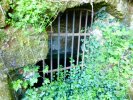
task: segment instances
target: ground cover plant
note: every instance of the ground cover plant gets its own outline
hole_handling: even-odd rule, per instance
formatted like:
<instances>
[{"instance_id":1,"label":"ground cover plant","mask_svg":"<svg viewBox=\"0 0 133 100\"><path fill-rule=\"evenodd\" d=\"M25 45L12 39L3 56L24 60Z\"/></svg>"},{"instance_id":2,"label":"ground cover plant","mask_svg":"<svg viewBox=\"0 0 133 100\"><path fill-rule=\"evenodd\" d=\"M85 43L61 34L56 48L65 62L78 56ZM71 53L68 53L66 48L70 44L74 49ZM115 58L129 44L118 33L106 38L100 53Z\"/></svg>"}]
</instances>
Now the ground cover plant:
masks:
<instances>
[{"instance_id":1,"label":"ground cover plant","mask_svg":"<svg viewBox=\"0 0 133 100\"><path fill-rule=\"evenodd\" d=\"M84 66L85 67L81 68L81 64L77 65L73 64L74 60L71 59L70 61L73 68L68 72L66 72L68 76L65 80L64 77L64 72L60 72L60 74L57 80L50 83L49 79L45 79L43 84L42 86L38 88L34 88L33 86L37 81L37 77L38 79L39 75L37 71L37 67L32 67L28 66L24 68L25 73L31 71L31 70L35 73L30 78L26 80L22 78L14 81L12 83L13 88L18 92L20 90L24 90L24 92L22 96L22 100L77 100L128 100L129 98L128 92L128 88L133 77L133 42L132 31L122 24L120 24L118 20L114 18L109 19L109 14L103 11L99 13L98 13L95 19L99 21L94 22L92 28L93 30L98 29L102 31L102 38L98 39L95 35L91 34L90 37L83 41L83 45L80 47L85 50ZM47 68L42 71L47 73L48 69L49 68L45 67ZM105 23L106 18L108 18L108 22L110 24ZM85 48L82 48L84 44Z\"/></svg>"},{"instance_id":2,"label":"ground cover plant","mask_svg":"<svg viewBox=\"0 0 133 100\"><path fill-rule=\"evenodd\" d=\"M7 23L17 28L18 29L22 29L27 32L25 32L22 34L29 35L38 34L46 32L46 28L54 19L58 13L59 11L59 6L62 4L58 2L53 5L52 4L51 2L47 2L46 0L16 0L16 1L10 4L13 11L8 13L9 18L7 19ZM28 31L31 27L33 31L34 30L31 34L31 32L29 33Z\"/></svg>"}]
</instances>

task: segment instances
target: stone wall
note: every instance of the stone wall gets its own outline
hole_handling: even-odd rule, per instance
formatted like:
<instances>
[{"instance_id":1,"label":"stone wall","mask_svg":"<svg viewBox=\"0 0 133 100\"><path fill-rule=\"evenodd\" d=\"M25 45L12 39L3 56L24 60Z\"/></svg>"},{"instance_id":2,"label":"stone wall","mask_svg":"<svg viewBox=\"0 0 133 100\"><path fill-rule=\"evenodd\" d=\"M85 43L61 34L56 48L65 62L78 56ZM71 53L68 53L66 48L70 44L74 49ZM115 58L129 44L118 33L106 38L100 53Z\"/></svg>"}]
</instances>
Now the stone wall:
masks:
<instances>
[{"instance_id":1,"label":"stone wall","mask_svg":"<svg viewBox=\"0 0 133 100\"><path fill-rule=\"evenodd\" d=\"M38 35L35 34L30 36L27 36L23 34L25 32L21 30L16 30L13 28L10 27L8 28L4 31L7 36L6 39L1 46L1 56L2 54L1 58L2 58L5 65L6 67L7 65L8 69L13 69L17 67L21 67L28 64L34 64L38 61L46 58L48 52L47 37L48 39L47 33L45 33Z\"/></svg>"},{"instance_id":2,"label":"stone wall","mask_svg":"<svg viewBox=\"0 0 133 100\"><path fill-rule=\"evenodd\" d=\"M48 51L48 44L47 37L48 39L47 33L44 33L39 35L33 34L35 35L28 36L28 37L21 33L25 32L21 30L16 30L13 28L10 27L0 32L2 34L7 34L2 36L7 38L4 41L4 39L0 41L1 48L0 49L0 75L2 70L3 73L0 77L1 77L11 70L20 67L24 67L22 66L30 64L34 64L38 61L46 58ZM8 86L8 81L4 81L0 78L0 100L11 100L10 92ZM5 77L4 76L4 80L7 80L7 77Z\"/></svg>"},{"instance_id":3,"label":"stone wall","mask_svg":"<svg viewBox=\"0 0 133 100\"><path fill-rule=\"evenodd\" d=\"M0 38L0 71L6 71L6 70L5 66L9 68L10 69L14 69L14 68L23 66L29 64L33 64L40 60L45 59L48 52L48 37L47 33L45 33L38 35L35 34L28 37L22 34L24 31L15 29L10 26L10 27L2 29L1 33L0 31L0 37L1 35L4 37ZM95 4L103 2L107 5L107 11L114 16L120 19L125 19L128 24L132 29L133 27L133 8L132 4L127 3L125 0L68 0L61 0L60 1L62 4L60 8L60 11L63 11L68 8L72 8L73 7L82 5L86 3L87 4L89 4L93 1L94 3ZM11 100L11 96L8 87L7 76L4 74L2 74L4 81L0 79L0 100ZM10 9L9 5L11 0L1 0L0 3L0 28L2 28L6 26L5 20L6 18L5 16L7 11ZM52 3L59 1L59 0L46 0L49 2L54 2ZM2 38L5 37L6 37L6 39Z\"/></svg>"},{"instance_id":4,"label":"stone wall","mask_svg":"<svg viewBox=\"0 0 133 100\"><path fill-rule=\"evenodd\" d=\"M64 0L60 0L61 4L62 3L61 7L60 8L61 11L63 11L68 8L73 8L71 7L79 6L84 4L88 4L86 3L90 4L91 2L91 1L95 3L93 4L102 3L102 2L104 3L109 6L107 6L107 11L114 16L120 19L124 19L126 14L128 13L126 12L131 12L127 9L130 9L131 6L133 6L133 5L130 5L132 2L133 1L129 2L128 0L66 0L68 1ZM6 12L11 8L9 6L10 0L2 0L0 6L0 27L4 27L5 25L5 16ZM56 2L60 1L59 0L46 0L49 2L53 2L53 4ZM131 17L132 19L132 16ZM131 23L132 25L132 22Z\"/></svg>"},{"instance_id":5,"label":"stone wall","mask_svg":"<svg viewBox=\"0 0 133 100\"><path fill-rule=\"evenodd\" d=\"M3 74L1 79L0 77L0 100L13 100L13 96L10 90L8 82L8 78L6 74Z\"/></svg>"},{"instance_id":6,"label":"stone wall","mask_svg":"<svg viewBox=\"0 0 133 100\"><path fill-rule=\"evenodd\" d=\"M8 11L10 7L9 6L10 0L1 0L0 3L0 28L5 26L6 25L5 21L6 17L5 18L6 15L7 10Z\"/></svg>"}]
</instances>

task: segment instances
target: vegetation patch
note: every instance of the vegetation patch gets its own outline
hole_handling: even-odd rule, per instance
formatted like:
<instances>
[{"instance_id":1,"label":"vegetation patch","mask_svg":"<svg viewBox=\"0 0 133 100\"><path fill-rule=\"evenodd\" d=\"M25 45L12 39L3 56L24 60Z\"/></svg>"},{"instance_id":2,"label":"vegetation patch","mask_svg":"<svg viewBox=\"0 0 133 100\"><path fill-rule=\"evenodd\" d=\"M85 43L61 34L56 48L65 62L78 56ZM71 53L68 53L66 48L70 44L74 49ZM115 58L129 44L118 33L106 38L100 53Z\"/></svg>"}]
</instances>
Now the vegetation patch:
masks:
<instances>
[{"instance_id":1,"label":"vegetation patch","mask_svg":"<svg viewBox=\"0 0 133 100\"><path fill-rule=\"evenodd\" d=\"M23 92L22 99L23 100L46 100L44 99L51 100L77 100L81 99L86 100L125 100L129 99L128 90L129 85L133 77L133 68L132 70L133 64L133 42L132 31L128 29L129 28L125 26L121 24L120 24L118 20L113 18L109 18L109 14L106 14L108 13L102 11L102 12L98 13L96 18L94 19L98 21L93 22L93 30L98 29L102 31L102 38L103 40L101 44L101 39L97 39L96 35L91 34L90 37L83 41L83 45L80 47L85 50L84 66L82 68L82 64L76 65L73 64L74 60L72 58L70 61L73 68L68 72L60 72L60 74L56 81L50 82L48 78L47 80L46 77L42 86L38 88L34 88L34 83L36 83L39 76L37 67L26 67L24 68L24 72L29 72L31 70L35 73L29 78L25 79L23 78L13 81L12 84L13 87L16 92ZM45 74L48 70L48 69L47 67L43 71ZM67 75L68 77L64 79L64 75Z\"/></svg>"},{"instance_id":2,"label":"vegetation patch","mask_svg":"<svg viewBox=\"0 0 133 100\"><path fill-rule=\"evenodd\" d=\"M46 26L48 26L48 24L54 19L54 15L56 17L57 13L58 15L59 7L60 3L58 2L53 5L51 2L48 2L44 0L18 0L13 4L11 6L13 10L13 13L9 13L8 15L12 18L8 20L8 24L9 23L14 26L20 29L21 28L25 29L23 30L27 30L31 27L32 27L34 31L32 33L33 34L41 33L46 31ZM30 34L31 36L31 32Z\"/></svg>"}]
</instances>

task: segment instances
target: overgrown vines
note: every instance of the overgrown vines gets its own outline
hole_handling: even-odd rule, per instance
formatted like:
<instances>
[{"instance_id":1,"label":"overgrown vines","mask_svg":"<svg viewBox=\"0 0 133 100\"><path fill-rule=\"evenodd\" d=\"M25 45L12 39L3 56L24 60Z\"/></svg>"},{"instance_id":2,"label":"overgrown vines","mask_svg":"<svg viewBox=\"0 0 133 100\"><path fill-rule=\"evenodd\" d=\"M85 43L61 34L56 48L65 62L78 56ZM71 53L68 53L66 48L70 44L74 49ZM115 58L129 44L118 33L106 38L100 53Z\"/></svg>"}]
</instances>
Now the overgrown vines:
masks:
<instances>
[{"instance_id":1,"label":"overgrown vines","mask_svg":"<svg viewBox=\"0 0 133 100\"><path fill-rule=\"evenodd\" d=\"M61 4L58 2L54 3L54 4L50 2L43 0L18 0L12 4L11 7L13 9L13 13L9 13L9 16L12 18L8 20L9 23L14 26L20 29L21 28L25 30L25 31L30 29L28 28L32 28L35 32L29 34L36 34L41 33L46 31L46 28L50 23L55 18L59 11L59 8Z\"/></svg>"},{"instance_id":2,"label":"overgrown vines","mask_svg":"<svg viewBox=\"0 0 133 100\"><path fill-rule=\"evenodd\" d=\"M27 80L23 80L15 81L13 85L14 89L18 92L18 89L22 89L22 87L26 88L23 98L25 100L27 99L32 100L33 98L37 100L46 99L53 100L77 100L81 99L86 100L127 100L128 98L128 93L129 81L132 80L133 70L132 71L133 59L132 61L133 54L132 31L128 30L129 29L125 26L121 24L117 25L118 21L115 19L108 19L108 21L113 24L107 26L107 22L104 22L105 18L107 18L110 16L105 12L100 12L96 17L97 21L93 23L93 30L97 30L101 30L103 34L103 38L98 38L92 34L84 42L83 45L85 45L85 52L84 67L81 71L81 65L74 65L72 60L71 65L76 67L72 68L67 74L68 76L64 81L64 74L65 73L61 72L59 77L57 80L50 83L48 79L45 80L43 85L39 88L32 88L33 84L30 84L29 81L33 83L37 81L36 79L38 75L36 73L34 76ZM24 70L28 72L33 69L31 69L27 68L29 69ZM25 87L28 83L30 86L30 88ZM48 69L45 69L44 72L48 72ZM36 67L33 68L35 68L35 72L37 71ZM94 34L96 34L96 31L95 32Z\"/></svg>"},{"instance_id":3,"label":"overgrown vines","mask_svg":"<svg viewBox=\"0 0 133 100\"><path fill-rule=\"evenodd\" d=\"M106 13L100 13L97 17L100 21L93 24L93 17L94 13L93 8L93 0L91 0L92 11L91 20L91 25L93 29L100 29L103 34L103 38L105 42L101 46L100 42L102 41L98 41L95 36L91 35L89 39L86 39L83 44L85 47L85 57L84 62L85 68L81 70L79 65L76 66L72 63L71 65L76 67L70 70L68 74L68 78L64 81L63 72L59 74L61 75L58 80L50 83L49 79L45 79L43 85L39 88L33 88L34 83L36 83L39 76L38 73L38 67L34 66L25 66L23 70L25 74L26 73L33 72L32 76L28 79L23 79L21 74L21 78L14 81L12 85L15 91L19 93L20 89L22 93L23 91L22 98L25 100L34 100L32 99L41 100L47 100L45 99L52 100L78 100L79 98L85 100L109 100L123 100L128 98L127 93L127 88L130 80L132 80L133 71L132 68L133 60L132 62L133 50L131 32L126 27L122 25L114 26L106 26L103 20L108 17ZM44 0L18 0L10 6L14 9L13 13L8 13L11 18L7 22L12 25L18 28L28 32L25 32L22 34L29 35L45 33L47 25L53 20L55 15L58 14L59 8L60 3L58 1L53 7L53 4ZM119 21L112 19L108 19L111 24ZM43 70L44 73L48 71L48 68ZM35 30L30 33L29 30L30 29Z\"/></svg>"}]
</instances>

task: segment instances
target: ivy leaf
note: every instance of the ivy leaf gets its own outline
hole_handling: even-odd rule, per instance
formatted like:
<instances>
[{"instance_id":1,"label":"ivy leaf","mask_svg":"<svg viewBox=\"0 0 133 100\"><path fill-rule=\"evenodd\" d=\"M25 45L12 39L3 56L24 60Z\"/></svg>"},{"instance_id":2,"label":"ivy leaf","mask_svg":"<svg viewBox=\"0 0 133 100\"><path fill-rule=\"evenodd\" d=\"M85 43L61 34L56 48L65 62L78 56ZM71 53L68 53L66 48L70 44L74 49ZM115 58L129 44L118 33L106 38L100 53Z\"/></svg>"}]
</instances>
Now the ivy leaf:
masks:
<instances>
[{"instance_id":1,"label":"ivy leaf","mask_svg":"<svg viewBox=\"0 0 133 100\"><path fill-rule=\"evenodd\" d=\"M50 83L50 81L47 77L46 79L45 77L44 84L46 84Z\"/></svg>"},{"instance_id":2,"label":"ivy leaf","mask_svg":"<svg viewBox=\"0 0 133 100\"><path fill-rule=\"evenodd\" d=\"M29 67L30 66L26 66L25 68L24 66L24 73L28 72L30 70Z\"/></svg>"},{"instance_id":3,"label":"ivy leaf","mask_svg":"<svg viewBox=\"0 0 133 100\"><path fill-rule=\"evenodd\" d=\"M21 85L23 81L19 79L17 81L13 81L12 83L14 91L15 90L16 91L21 88Z\"/></svg>"},{"instance_id":4,"label":"ivy leaf","mask_svg":"<svg viewBox=\"0 0 133 100\"><path fill-rule=\"evenodd\" d=\"M43 73L47 73L48 71L48 66L45 66L44 70L43 68Z\"/></svg>"},{"instance_id":5,"label":"ivy leaf","mask_svg":"<svg viewBox=\"0 0 133 100\"><path fill-rule=\"evenodd\" d=\"M25 90L28 86L28 85L27 81L24 81L22 85Z\"/></svg>"},{"instance_id":6,"label":"ivy leaf","mask_svg":"<svg viewBox=\"0 0 133 100\"><path fill-rule=\"evenodd\" d=\"M36 84L38 80L38 79L34 77L30 79L29 82L30 86L33 86L35 82Z\"/></svg>"}]
</instances>

